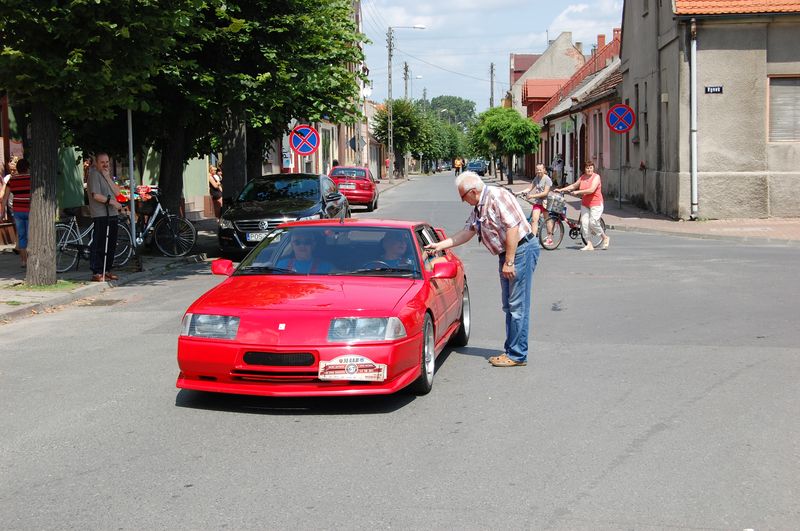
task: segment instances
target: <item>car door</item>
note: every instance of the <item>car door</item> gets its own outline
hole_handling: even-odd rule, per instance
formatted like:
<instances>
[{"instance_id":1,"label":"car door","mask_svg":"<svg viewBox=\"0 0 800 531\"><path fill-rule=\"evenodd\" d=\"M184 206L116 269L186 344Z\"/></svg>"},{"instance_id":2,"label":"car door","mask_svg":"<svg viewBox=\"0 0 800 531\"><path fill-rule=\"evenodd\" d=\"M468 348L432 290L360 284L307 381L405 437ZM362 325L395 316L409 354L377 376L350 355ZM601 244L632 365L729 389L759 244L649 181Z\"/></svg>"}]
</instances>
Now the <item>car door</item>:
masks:
<instances>
[{"instance_id":1,"label":"car door","mask_svg":"<svg viewBox=\"0 0 800 531\"><path fill-rule=\"evenodd\" d=\"M455 279L437 279L431 278L434 264L442 260L451 261L451 254L447 251L441 251L432 255L423 252L423 266L434 295L431 305L434 315L434 321L438 340L454 320L458 319L459 302L456 290L456 284ZM429 225L422 225L415 230L421 249L426 245L440 241L439 234Z\"/></svg>"}]
</instances>

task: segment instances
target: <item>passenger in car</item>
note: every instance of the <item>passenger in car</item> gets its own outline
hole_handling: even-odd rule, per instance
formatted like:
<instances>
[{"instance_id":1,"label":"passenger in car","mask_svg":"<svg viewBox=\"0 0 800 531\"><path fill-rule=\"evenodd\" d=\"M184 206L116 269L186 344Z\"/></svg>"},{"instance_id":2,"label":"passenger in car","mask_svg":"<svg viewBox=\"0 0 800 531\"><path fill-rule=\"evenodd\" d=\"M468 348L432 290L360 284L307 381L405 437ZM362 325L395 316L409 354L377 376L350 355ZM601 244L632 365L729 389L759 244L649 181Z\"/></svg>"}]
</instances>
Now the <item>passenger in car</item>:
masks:
<instances>
[{"instance_id":1,"label":"passenger in car","mask_svg":"<svg viewBox=\"0 0 800 531\"><path fill-rule=\"evenodd\" d=\"M303 274L327 274L333 269L333 265L329 262L321 259L315 256L315 251L317 246L317 242L313 235L303 232L297 232L292 235L291 239L292 255L278 260L276 267L293 271Z\"/></svg>"}]
</instances>

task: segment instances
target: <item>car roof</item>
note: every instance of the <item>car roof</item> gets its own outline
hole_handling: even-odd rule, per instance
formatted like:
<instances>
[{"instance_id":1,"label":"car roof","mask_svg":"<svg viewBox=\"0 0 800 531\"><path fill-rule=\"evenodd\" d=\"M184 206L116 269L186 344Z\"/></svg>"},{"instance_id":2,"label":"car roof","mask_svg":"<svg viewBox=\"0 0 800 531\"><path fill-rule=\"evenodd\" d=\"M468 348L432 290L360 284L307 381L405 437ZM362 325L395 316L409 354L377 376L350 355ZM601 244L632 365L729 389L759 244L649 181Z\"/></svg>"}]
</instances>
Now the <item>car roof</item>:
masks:
<instances>
[{"instance_id":1,"label":"car roof","mask_svg":"<svg viewBox=\"0 0 800 531\"><path fill-rule=\"evenodd\" d=\"M313 226L349 227L354 228L382 228L405 229L410 230L419 225L431 225L427 222L384 219L372 219L346 218L343 224L339 218L332 218L316 220L294 221L285 223L280 226L282 227Z\"/></svg>"},{"instance_id":2,"label":"car roof","mask_svg":"<svg viewBox=\"0 0 800 531\"><path fill-rule=\"evenodd\" d=\"M271 174L265 175L258 177L256 177L252 180L278 180L290 178L298 178L319 179L320 177L324 177L324 175L309 173L282 173L278 174Z\"/></svg>"}]
</instances>

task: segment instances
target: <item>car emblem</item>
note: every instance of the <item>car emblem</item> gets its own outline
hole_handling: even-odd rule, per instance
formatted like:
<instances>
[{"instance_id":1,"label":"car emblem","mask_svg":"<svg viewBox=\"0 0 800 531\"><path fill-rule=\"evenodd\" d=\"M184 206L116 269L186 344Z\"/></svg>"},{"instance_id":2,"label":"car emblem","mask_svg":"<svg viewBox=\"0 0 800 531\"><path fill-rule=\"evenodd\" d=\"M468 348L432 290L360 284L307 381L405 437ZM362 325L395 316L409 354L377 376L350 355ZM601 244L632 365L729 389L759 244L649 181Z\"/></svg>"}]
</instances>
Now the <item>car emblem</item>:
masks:
<instances>
[{"instance_id":1,"label":"car emblem","mask_svg":"<svg viewBox=\"0 0 800 531\"><path fill-rule=\"evenodd\" d=\"M267 230L269 227L269 222L266 220L263 220L259 221L259 228L262 230Z\"/></svg>"},{"instance_id":2,"label":"car emblem","mask_svg":"<svg viewBox=\"0 0 800 531\"><path fill-rule=\"evenodd\" d=\"M280 323L278 327L278 330L285 330L286 326L285 323Z\"/></svg>"}]
</instances>

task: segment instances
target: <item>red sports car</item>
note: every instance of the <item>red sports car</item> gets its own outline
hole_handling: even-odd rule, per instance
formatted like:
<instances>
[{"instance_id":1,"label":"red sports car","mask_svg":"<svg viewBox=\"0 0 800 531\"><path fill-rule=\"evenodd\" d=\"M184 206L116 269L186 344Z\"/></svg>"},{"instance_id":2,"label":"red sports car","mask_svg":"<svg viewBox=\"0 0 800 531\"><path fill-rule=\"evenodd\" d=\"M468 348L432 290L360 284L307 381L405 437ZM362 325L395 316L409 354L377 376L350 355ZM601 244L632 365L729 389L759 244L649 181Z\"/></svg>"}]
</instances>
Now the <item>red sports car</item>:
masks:
<instances>
[{"instance_id":1,"label":"red sports car","mask_svg":"<svg viewBox=\"0 0 800 531\"><path fill-rule=\"evenodd\" d=\"M365 205L368 212L377 209L378 205L379 194L376 182L370 170L367 168L355 166L335 166L330 170L329 177L337 184L338 190L347 198L349 205Z\"/></svg>"},{"instance_id":2,"label":"red sports car","mask_svg":"<svg viewBox=\"0 0 800 531\"><path fill-rule=\"evenodd\" d=\"M270 233L235 269L231 261L222 259L212 262L212 272L229 277L195 301L185 314L178 343L179 388L213 392L271 396L306 396L390 394L407 387L418 394L427 394L432 388L436 355L448 344L466 346L470 331L470 298L462 263L450 250L434 254L423 251L424 245L445 238L444 232L422 222L343 219L294 222L282 225Z\"/></svg>"}]
</instances>

